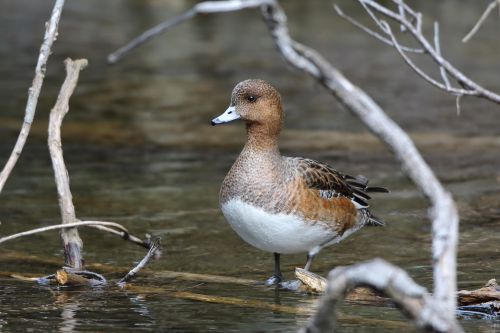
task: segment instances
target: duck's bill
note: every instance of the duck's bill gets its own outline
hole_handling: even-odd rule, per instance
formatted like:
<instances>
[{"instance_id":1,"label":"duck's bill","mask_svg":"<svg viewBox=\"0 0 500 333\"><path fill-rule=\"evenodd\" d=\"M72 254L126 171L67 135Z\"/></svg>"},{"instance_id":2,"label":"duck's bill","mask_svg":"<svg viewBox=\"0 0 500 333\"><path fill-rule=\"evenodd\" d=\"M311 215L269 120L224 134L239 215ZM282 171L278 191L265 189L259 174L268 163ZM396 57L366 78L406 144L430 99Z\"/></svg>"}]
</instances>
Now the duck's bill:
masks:
<instances>
[{"instance_id":1,"label":"duck's bill","mask_svg":"<svg viewBox=\"0 0 500 333\"><path fill-rule=\"evenodd\" d=\"M234 106L229 106L225 112L211 121L212 126L228 123L236 120L240 119L240 115L236 112L236 110Z\"/></svg>"}]
</instances>

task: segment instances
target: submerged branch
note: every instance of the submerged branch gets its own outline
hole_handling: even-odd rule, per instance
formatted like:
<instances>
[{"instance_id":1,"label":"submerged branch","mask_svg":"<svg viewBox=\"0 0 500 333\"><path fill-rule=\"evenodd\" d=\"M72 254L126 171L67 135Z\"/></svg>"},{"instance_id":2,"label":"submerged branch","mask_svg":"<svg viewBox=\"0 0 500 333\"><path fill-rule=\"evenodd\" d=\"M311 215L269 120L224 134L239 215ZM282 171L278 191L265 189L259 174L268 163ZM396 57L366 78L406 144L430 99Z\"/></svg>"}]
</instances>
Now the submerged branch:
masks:
<instances>
[{"instance_id":1,"label":"submerged branch","mask_svg":"<svg viewBox=\"0 0 500 333\"><path fill-rule=\"evenodd\" d=\"M118 281L118 285L123 286L137 275L139 271L145 267L155 254L156 252L160 247L160 240L158 237L157 239L153 241L149 250L143 259L131 270L121 279Z\"/></svg>"}]
</instances>

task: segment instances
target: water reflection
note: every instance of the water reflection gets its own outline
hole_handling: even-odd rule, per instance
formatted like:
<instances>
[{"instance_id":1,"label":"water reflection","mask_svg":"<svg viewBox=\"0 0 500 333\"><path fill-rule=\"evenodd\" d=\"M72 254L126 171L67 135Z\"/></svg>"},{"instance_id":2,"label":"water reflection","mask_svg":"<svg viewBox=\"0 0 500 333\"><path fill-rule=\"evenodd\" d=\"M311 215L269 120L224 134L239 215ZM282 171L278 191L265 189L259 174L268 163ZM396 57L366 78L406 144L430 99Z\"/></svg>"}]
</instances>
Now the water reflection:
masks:
<instances>
[{"instance_id":1,"label":"water reflection","mask_svg":"<svg viewBox=\"0 0 500 333\"><path fill-rule=\"evenodd\" d=\"M56 295L56 299L55 303L61 307L61 321L59 327L59 331L64 333L73 332L77 324L76 314L80 307L79 303L76 299L72 300L70 294L63 292L58 295Z\"/></svg>"},{"instance_id":2,"label":"water reflection","mask_svg":"<svg viewBox=\"0 0 500 333\"><path fill-rule=\"evenodd\" d=\"M78 216L121 222L134 234L150 233L164 237L165 257L151 266L155 271L168 270L225 275L263 280L273 267L272 256L247 246L232 232L218 210L217 194L223 177L238 154L245 135L237 124L214 132L208 121L226 107L233 84L250 76L271 80L283 93L287 115L287 129L283 134L282 146L285 154L306 156L331 163L338 169L368 176L374 184L389 186L392 194L374 198L374 209L389 223L387 228L363 230L338 246L325 250L315 264L315 271L324 274L336 265L346 265L380 256L405 268L421 284L432 287L429 231L426 200L404 176L390 154L361 125L317 85L299 73L290 71L280 58L257 11L202 17L184 24L133 53L123 63L110 67L105 64L106 54L149 26L188 8L194 1L68 1L62 18L60 34L48 67L47 77L27 147L1 198L0 213L2 235L59 221L56 192L46 146L47 116L62 82L64 57L87 57L91 64L83 73L63 126L63 144ZM334 16L330 1L282 1L289 16L291 34L300 41L317 48L352 80L366 90L414 137L424 156L457 199L461 215L461 231L458 280L460 288L478 287L500 273L498 266L499 223L500 173L498 114L496 107L476 99L463 99L462 114L457 118L453 99L416 78L393 51ZM299 314L203 302L152 293L58 291L53 295L45 289L2 278L0 285L0 331L46 330L123 332L128 331L296 331L306 320L318 297L238 286L198 285L192 292L253 300L295 308ZM3 0L0 7L0 77L0 161L5 161L15 141L45 22L52 4L47 1ZM471 73L489 88L500 91L496 25L486 25L470 46L460 44L461 33L468 29L484 8L480 2L414 2L419 8L441 22L443 48L458 67ZM56 269L62 257L57 233L48 233L0 248L1 270L44 275ZM127 267L144 254L142 250L92 230L81 230L87 262ZM370 332L403 331L400 324L405 321L396 309L346 305L341 309L351 319L339 322L343 332ZM180 281L139 277L136 284L176 290L188 287ZM464 321L467 331L493 332L498 329L498 321ZM286 278L292 278L293 267L303 264L303 256L287 256L282 262ZM6 249L32 254L41 260L7 260ZM365 16L352 1L339 4L356 18ZM386 318L385 322L368 322L362 318Z\"/></svg>"}]
</instances>

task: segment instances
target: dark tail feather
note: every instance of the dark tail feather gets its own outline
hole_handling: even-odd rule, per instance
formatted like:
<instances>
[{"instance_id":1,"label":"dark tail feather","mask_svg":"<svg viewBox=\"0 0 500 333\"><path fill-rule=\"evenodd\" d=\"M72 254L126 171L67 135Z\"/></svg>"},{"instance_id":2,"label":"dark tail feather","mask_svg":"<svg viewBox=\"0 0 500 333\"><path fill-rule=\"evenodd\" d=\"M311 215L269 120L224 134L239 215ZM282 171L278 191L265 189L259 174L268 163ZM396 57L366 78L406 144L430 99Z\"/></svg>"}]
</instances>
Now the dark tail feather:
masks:
<instances>
[{"instance_id":1,"label":"dark tail feather","mask_svg":"<svg viewBox=\"0 0 500 333\"><path fill-rule=\"evenodd\" d=\"M366 224L368 226L374 226L378 227L385 226L386 224L383 220L373 215L369 212L368 213L368 220Z\"/></svg>"},{"instance_id":2,"label":"dark tail feather","mask_svg":"<svg viewBox=\"0 0 500 333\"><path fill-rule=\"evenodd\" d=\"M367 187L366 190L366 192L371 193L387 193L391 192L386 188L382 187Z\"/></svg>"}]
</instances>

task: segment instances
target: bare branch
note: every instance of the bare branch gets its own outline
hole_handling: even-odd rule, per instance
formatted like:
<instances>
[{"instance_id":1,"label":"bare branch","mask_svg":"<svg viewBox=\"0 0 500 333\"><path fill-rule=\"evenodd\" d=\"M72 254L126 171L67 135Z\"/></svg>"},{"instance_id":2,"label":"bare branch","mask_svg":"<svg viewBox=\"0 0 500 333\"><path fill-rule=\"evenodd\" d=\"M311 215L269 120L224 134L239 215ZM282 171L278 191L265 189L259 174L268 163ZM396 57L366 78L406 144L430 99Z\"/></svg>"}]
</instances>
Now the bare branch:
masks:
<instances>
[{"instance_id":1,"label":"bare branch","mask_svg":"<svg viewBox=\"0 0 500 333\"><path fill-rule=\"evenodd\" d=\"M405 18L405 10L403 6L403 1L401 0L397 0L398 4L398 8L400 16L404 18ZM401 32L405 32L406 31L406 27L402 24L400 26Z\"/></svg>"},{"instance_id":2,"label":"bare branch","mask_svg":"<svg viewBox=\"0 0 500 333\"><path fill-rule=\"evenodd\" d=\"M74 206L72 200L72 196L69 184L69 177L67 169L64 162L61 139L61 127L63 119L69 110L69 100L76 86L79 76L80 71L86 67L88 63L86 59L81 59L74 61L69 58L65 60L66 70L66 78L62 86L55 105L50 113L48 142L58 194L62 223L69 224L77 222ZM83 244L76 228L65 228L61 230L61 237L63 241L65 258L65 266L71 267L79 270L83 269L83 263L82 250Z\"/></svg>"},{"instance_id":3,"label":"bare branch","mask_svg":"<svg viewBox=\"0 0 500 333\"><path fill-rule=\"evenodd\" d=\"M464 332L454 321L450 321L435 306L433 299L424 288L414 282L405 271L378 258L372 261L348 267L339 267L333 270L329 274L327 292L322 298L318 309L303 332L308 333L333 332L335 325L335 310L337 306L345 297L348 291L359 286L369 286L389 296L408 317L413 320L416 326L423 329L430 329L437 332Z\"/></svg>"},{"instance_id":4,"label":"bare branch","mask_svg":"<svg viewBox=\"0 0 500 333\"><path fill-rule=\"evenodd\" d=\"M433 244L435 307L446 317L449 322L454 322L456 281L456 250L458 234L458 213L452 197L444 188L419 153L409 136L393 121L382 110L367 94L348 80L316 51L291 39L287 28L286 15L277 1L260 1L261 12L277 47L286 62L296 69L303 71L315 79L343 104L349 111L355 115L377 136L389 147L401 162L404 170L432 203L431 218L433 222ZM222 7L227 6L234 8L233 1L218 1L217 5L220 12ZM416 31L409 21L403 21L409 31ZM389 15L398 18L398 14L381 7ZM450 72L448 63L441 59L441 65ZM419 15L414 15L416 24L420 24ZM422 45L425 49L430 46L425 40ZM203 2L196 6L204 5L208 6L211 2ZM368 0L358 0L368 4Z\"/></svg>"},{"instance_id":5,"label":"bare branch","mask_svg":"<svg viewBox=\"0 0 500 333\"><path fill-rule=\"evenodd\" d=\"M155 254L156 252L160 247L160 239L158 238L152 242L151 247L147 254L145 256L139 263L139 264L127 273L123 278L118 281L118 285L122 287L128 282L136 276L140 270L144 268Z\"/></svg>"},{"instance_id":6,"label":"bare branch","mask_svg":"<svg viewBox=\"0 0 500 333\"><path fill-rule=\"evenodd\" d=\"M143 240L138 237L131 234L122 226L120 226L121 231L110 228L105 226L101 224L92 224L87 226L116 235L123 239L150 250L151 246L151 240L147 237ZM83 221L86 222L93 222L100 223L100 221ZM106 222L109 223L114 223L112 222ZM159 255L159 251L158 252Z\"/></svg>"},{"instance_id":7,"label":"bare branch","mask_svg":"<svg viewBox=\"0 0 500 333\"><path fill-rule=\"evenodd\" d=\"M460 116L461 112L461 108L460 105L461 97L464 95L457 95L456 98L456 104L457 116Z\"/></svg>"},{"instance_id":8,"label":"bare branch","mask_svg":"<svg viewBox=\"0 0 500 333\"><path fill-rule=\"evenodd\" d=\"M35 76L33 80L32 85L29 89L29 93L25 111L24 121L16 143L10 156L0 175L0 194L4 186L22 151L26 141L34 118L39 95L42 87L45 75L47 61L51 53L52 46L58 35L58 25L65 0L56 0L52 12L50 19L46 24L46 29L43 42L41 46L39 55L35 71Z\"/></svg>"},{"instance_id":9,"label":"bare branch","mask_svg":"<svg viewBox=\"0 0 500 333\"><path fill-rule=\"evenodd\" d=\"M244 9L257 7L269 1L265 0L230 0L220 4L216 1L208 1L199 3L189 10L171 19L167 20L162 23L157 25L146 31L125 45L107 56L108 63L115 63L121 59L126 54L144 43L150 39L175 26L200 14L207 14L214 13L235 11Z\"/></svg>"},{"instance_id":10,"label":"bare branch","mask_svg":"<svg viewBox=\"0 0 500 333\"><path fill-rule=\"evenodd\" d=\"M82 226L105 226L117 228L128 234L128 232L126 228L119 224L111 222L93 221L81 221L79 222L67 223L52 225L45 227L38 228L15 234L8 236L0 238L0 244L20 237L31 235L48 231L77 227Z\"/></svg>"},{"instance_id":11,"label":"bare branch","mask_svg":"<svg viewBox=\"0 0 500 333\"><path fill-rule=\"evenodd\" d=\"M407 14L410 13L414 19L413 22L409 20L407 15L402 15L398 12L389 9L373 0L357 0L382 31L390 37L395 47L408 65L426 80L435 86L454 95L461 94L481 97L500 104L500 95L489 90L481 86L472 80L452 65L442 57L439 49L431 45L422 32L422 14L414 11L401 0L391 0L398 5L398 9L402 6ZM450 87L445 83L436 85L437 81L433 79L423 71L417 68L409 58L405 56L404 52L401 52L402 47L398 45L394 44L395 37L392 31L386 29L388 24L381 24L382 20L375 15L374 11L396 22L405 26L407 30L417 41L422 47L425 53L429 54L432 59L436 62L440 69L441 73L445 72L465 89L459 89Z\"/></svg>"},{"instance_id":12,"label":"bare branch","mask_svg":"<svg viewBox=\"0 0 500 333\"><path fill-rule=\"evenodd\" d=\"M479 19L473 27L466 35L462 40L463 43L467 43L476 33L483 24L486 19L495 8L495 7L499 6L500 1L498 0L493 0L488 6Z\"/></svg>"},{"instance_id":13,"label":"bare branch","mask_svg":"<svg viewBox=\"0 0 500 333\"><path fill-rule=\"evenodd\" d=\"M386 44L391 45L389 46L394 46L394 45L391 40L386 38L380 34L365 26L358 21L357 21L353 18L347 15L335 4L334 3L334 8L338 15L343 18L345 19L371 36L381 41ZM424 53L423 49L412 48L405 46L401 46L401 49L408 52L419 53Z\"/></svg>"},{"instance_id":14,"label":"bare branch","mask_svg":"<svg viewBox=\"0 0 500 333\"><path fill-rule=\"evenodd\" d=\"M412 69L419 75L427 81L433 85L441 89L456 95L477 95L479 92L469 90L452 88L453 87L447 87L446 85L439 82L432 78L416 65L413 62L404 52L396 39L396 38L389 25L386 21L381 21L384 28L387 33L391 38L395 48L404 60L409 66Z\"/></svg>"},{"instance_id":15,"label":"bare branch","mask_svg":"<svg viewBox=\"0 0 500 333\"><path fill-rule=\"evenodd\" d=\"M436 20L434 23L434 46L438 55L441 56L440 39L439 24ZM441 66L438 68L440 69L440 73L447 90L450 90L451 86L445 69Z\"/></svg>"}]
</instances>

